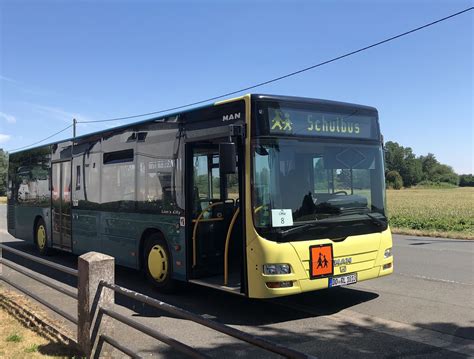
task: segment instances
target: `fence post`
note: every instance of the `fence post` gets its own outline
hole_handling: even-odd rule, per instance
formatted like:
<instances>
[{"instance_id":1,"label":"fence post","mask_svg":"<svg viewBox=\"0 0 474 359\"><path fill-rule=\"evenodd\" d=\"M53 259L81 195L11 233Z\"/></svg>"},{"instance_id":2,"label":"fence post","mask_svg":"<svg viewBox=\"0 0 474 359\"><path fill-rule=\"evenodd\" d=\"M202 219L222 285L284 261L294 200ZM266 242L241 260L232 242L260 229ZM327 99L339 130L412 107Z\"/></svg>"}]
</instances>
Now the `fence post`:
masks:
<instances>
[{"instance_id":1,"label":"fence post","mask_svg":"<svg viewBox=\"0 0 474 359\"><path fill-rule=\"evenodd\" d=\"M106 307L111 306L114 302L114 291L104 287L99 287L100 281L103 280L109 283L115 283L114 278L114 258L104 254L96 252L90 252L80 256L78 260L78 326L77 330L78 342L80 348L87 357L91 356L92 351L97 334L92 339L91 335L93 330L100 327L100 331L106 330L110 321L104 320L97 316L98 310L101 306Z\"/></svg>"}]
</instances>

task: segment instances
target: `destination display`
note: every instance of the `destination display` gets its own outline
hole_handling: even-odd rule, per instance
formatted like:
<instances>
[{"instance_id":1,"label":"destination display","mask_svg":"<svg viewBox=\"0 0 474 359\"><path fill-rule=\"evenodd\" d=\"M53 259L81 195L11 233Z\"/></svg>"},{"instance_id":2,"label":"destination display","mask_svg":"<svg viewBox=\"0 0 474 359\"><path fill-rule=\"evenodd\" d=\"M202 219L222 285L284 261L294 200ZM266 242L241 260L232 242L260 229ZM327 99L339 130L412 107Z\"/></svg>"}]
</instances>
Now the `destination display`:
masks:
<instances>
[{"instance_id":1,"label":"destination display","mask_svg":"<svg viewBox=\"0 0 474 359\"><path fill-rule=\"evenodd\" d=\"M270 134L276 134L331 137L341 137L367 139L378 139L376 122L376 118L371 116L363 116L355 114L327 113L296 109L279 107L281 108L268 108L268 115Z\"/></svg>"}]
</instances>

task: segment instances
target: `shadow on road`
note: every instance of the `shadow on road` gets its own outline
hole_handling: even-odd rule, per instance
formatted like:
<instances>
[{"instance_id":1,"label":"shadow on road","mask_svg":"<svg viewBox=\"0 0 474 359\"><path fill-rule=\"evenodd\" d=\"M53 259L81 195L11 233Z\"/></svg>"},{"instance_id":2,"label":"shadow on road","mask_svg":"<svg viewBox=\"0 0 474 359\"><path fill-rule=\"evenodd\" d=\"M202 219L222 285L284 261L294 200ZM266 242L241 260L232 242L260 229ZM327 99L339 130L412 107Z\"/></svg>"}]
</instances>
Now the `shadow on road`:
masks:
<instances>
[{"instance_id":1,"label":"shadow on road","mask_svg":"<svg viewBox=\"0 0 474 359\"><path fill-rule=\"evenodd\" d=\"M147 283L144 277L140 272L117 265L116 270L116 283L122 286L211 319L230 325L244 325L259 326L318 316L329 315L363 302L371 301L379 296L375 293L348 288L337 288L288 297L268 300L255 300L208 288L190 284L183 284L175 295L168 295L159 293ZM45 266L4 251L4 257L34 271L71 286L77 286L76 278ZM126 297L116 294L116 303L134 311L136 317L150 317L171 316L166 313ZM57 252L53 255L46 258L51 261L72 268L77 269L77 256L72 254ZM23 242L6 242L7 245L32 255L38 256L33 245ZM298 306L310 307L313 311L297 310Z\"/></svg>"},{"instance_id":2,"label":"shadow on road","mask_svg":"<svg viewBox=\"0 0 474 359\"><path fill-rule=\"evenodd\" d=\"M122 267L116 267L117 284L225 324L241 326L267 339L319 357L326 357L391 358L410 356L436 358L464 358L469 356L451 351L464 345L466 340L474 340L474 326L463 327L453 323L414 323L410 329L387 327L369 318L364 325L353 322L349 316L346 320L324 321L325 317L361 303L367 303L377 298L378 294L349 287L339 288L268 300L254 300L207 288L193 285L185 285L176 295L165 295L158 293L147 284L143 276L136 271ZM202 343L201 350L213 357L238 356L270 358L275 356L240 342L229 343ZM4 257L45 275L72 286L77 286L75 278L21 258L4 251ZM116 295L116 303L134 311L134 317L170 317L168 314L122 296ZM158 343L143 351L138 342L124 343L124 345L136 346L141 355L151 354L169 358L178 358L182 357L172 349ZM452 342L446 344L442 347L431 345L427 340L415 339L425 336L424 329L453 335ZM76 269L77 256L63 253L47 258L52 261ZM33 246L22 242L10 242L5 244L30 254L37 255ZM182 341L186 338L175 338ZM286 325L291 321L292 325Z\"/></svg>"}]
</instances>

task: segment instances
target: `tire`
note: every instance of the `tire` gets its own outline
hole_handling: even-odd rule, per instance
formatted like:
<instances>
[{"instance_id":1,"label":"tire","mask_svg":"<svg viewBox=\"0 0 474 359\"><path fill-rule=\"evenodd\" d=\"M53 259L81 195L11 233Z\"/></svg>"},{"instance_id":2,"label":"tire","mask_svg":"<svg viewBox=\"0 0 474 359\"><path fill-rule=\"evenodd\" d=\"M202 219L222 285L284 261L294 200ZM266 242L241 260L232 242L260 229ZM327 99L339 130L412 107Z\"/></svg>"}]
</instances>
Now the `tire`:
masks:
<instances>
[{"instance_id":1,"label":"tire","mask_svg":"<svg viewBox=\"0 0 474 359\"><path fill-rule=\"evenodd\" d=\"M176 281L172 279L172 272L173 268L172 263L172 259L166 242L159 233L154 233L146 239L144 248L143 267L148 281L159 291L163 293L171 293L175 291L176 287Z\"/></svg>"},{"instance_id":2,"label":"tire","mask_svg":"<svg viewBox=\"0 0 474 359\"><path fill-rule=\"evenodd\" d=\"M37 222L34 231L34 235L35 243L37 250L40 254L45 256L46 255L50 254L50 250L48 246L48 241L46 227L44 220L41 217Z\"/></svg>"}]
</instances>

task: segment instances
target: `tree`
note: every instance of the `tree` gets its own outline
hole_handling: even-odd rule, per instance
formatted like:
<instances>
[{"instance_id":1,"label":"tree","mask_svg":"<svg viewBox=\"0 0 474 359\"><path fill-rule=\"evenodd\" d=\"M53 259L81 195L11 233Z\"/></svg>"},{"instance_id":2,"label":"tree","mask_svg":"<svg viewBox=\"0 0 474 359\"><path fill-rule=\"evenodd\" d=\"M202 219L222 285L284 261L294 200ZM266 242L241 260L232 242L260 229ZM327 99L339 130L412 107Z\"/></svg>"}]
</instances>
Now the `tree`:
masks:
<instances>
[{"instance_id":1,"label":"tree","mask_svg":"<svg viewBox=\"0 0 474 359\"><path fill-rule=\"evenodd\" d=\"M387 187L399 190L400 189L403 187L403 180L400 174L396 171L389 171L386 176Z\"/></svg>"},{"instance_id":2,"label":"tree","mask_svg":"<svg viewBox=\"0 0 474 359\"><path fill-rule=\"evenodd\" d=\"M433 168L430 174L430 176L429 180L436 183L442 183L440 182L450 183L457 186L459 182L459 177L450 166L442 164L439 164Z\"/></svg>"},{"instance_id":3,"label":"tree","mask_svg":"<svg viewBox=\"0 0 474 359\"><path fill-rule=\"evenodd\" d=\"M2 149L0 149L0 196L4 196L6 195L7 187L7 178L8 158L8 154Z\"/></svg>"},{"instance_id":4,"label":"tree","mask_svg":"<svg viewBox=\"0 0 474 359\"><path fill-rule=\"evenodd\" d=\"M423 173L421 160L418 160L410 147L404 147L395 142L388 141L385 145L386 152L385 156L386 164L386 168L388 172L395 171L402 177L404 185L408 187L415 185L422 180Z\"/></svg>"},{"instance_id":5,"label":"tree","mask_svg":"<svg viewBox=\"0 0 474 359\"><path fill-rule=\"evenodd\" d=\"M459 186L464 187L474 187L474 178L473 174L463 174L459 176Z\"/></svg>"},{"instance_id":6,"label":"tree","mask_svg":"<svg viewBox=\"0 0 474 359\"><path fill-rule=\"evenodd\" d=\"M450 166L440 163L436 158L434 154L428 152L428 156L419 156L422 164L423 176L423 180L425 180L436 183L440 183L443 182L458 185L459 177Z\"/></svg>"},{"instance_id":7,"label":"tree","mask_svg":"<svg viewBox=\"0 0 474 359\"><path fill-rule=\"evenodd\" d=\"M420 159L422 163L423 179L426 180L430 180L431 175L434 171L434 170L439 164L439 163L434 154L430 153L429 152L427 156L420 156Z\"/></svg>"}]
</instances>

